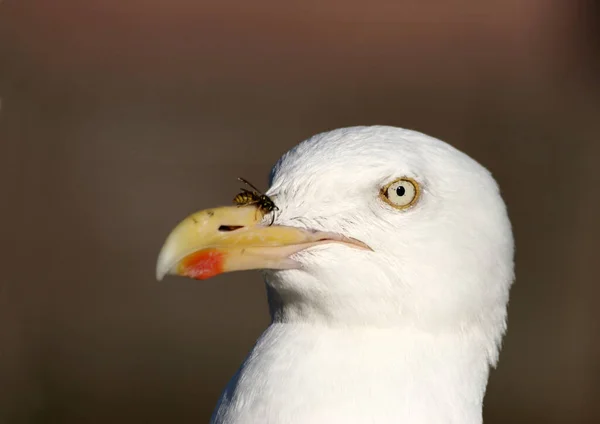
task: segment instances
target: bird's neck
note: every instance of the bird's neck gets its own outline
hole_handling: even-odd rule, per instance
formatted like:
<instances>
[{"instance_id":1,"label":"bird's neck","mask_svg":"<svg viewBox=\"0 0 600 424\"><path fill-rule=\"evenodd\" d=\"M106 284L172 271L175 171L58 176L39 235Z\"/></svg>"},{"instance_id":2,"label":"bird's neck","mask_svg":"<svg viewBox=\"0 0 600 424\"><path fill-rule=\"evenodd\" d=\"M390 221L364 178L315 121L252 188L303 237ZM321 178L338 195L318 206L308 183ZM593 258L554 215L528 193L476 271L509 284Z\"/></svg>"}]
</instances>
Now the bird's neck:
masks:
<instances>
[{"instance_id":1,"label":"bird's neck","mask_svg":"<svg viewBox=\"0 0 600 424\"><path fill-rule=\"evenodd\" d=\"M255 422L302 423L354 423L375 422L379 423L428 424L442 423L479 424L482 420L482 402L488 376L488 355L480 343L466 334L430 334L410 329L363 327L338 327L293 323L274 323L265 332L228 388L216 416L221 416L219 423Z\"/></svg>"}]
</instances>

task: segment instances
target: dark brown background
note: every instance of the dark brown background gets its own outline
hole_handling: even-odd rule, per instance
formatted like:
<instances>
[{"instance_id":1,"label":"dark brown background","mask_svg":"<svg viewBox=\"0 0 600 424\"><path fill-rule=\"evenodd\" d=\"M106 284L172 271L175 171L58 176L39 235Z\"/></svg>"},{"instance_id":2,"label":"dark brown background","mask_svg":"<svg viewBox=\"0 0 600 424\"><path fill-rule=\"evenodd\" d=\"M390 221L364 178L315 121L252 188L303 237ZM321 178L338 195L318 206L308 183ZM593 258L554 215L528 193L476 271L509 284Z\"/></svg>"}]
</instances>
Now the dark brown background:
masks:
<instances>
[{"instance_id":1,"label":"dark brown background","mask_svg":"<svg viewBox=\"0 0 600 424\"><path fill-rule=\"evenodd\" d=\"M280 1L4 0L0 6L0 211L1 215L0 358L0 423L206 423L222 388L268 321L263 284L258 273L231 274L200 283L176 278L160 284L154 281L155 257L168 230L189 211L230 202L238 187L235 176L242 175L265 188L269 168L285 150L314 133L349 125L388 124L421 130L456 145L490 168L500 183L513 221L517 244L517 282L511 294L509 330L498 370L492 372L484 412L486 423L600 423L600 318L598 277L600 118L600 21L596 2L575 0L421 1Z\"/></svg>"}]
</instances>

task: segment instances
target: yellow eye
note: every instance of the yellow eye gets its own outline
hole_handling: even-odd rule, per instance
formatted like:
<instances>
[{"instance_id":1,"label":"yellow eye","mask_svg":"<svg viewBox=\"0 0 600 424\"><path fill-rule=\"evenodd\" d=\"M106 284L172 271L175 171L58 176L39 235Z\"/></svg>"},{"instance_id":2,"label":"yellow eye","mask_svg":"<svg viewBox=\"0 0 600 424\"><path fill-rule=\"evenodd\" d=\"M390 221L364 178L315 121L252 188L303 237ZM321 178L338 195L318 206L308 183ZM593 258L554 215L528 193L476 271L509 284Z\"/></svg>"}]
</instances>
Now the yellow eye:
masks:
<instances>
[{"instance_id":1,"label":"yellow eye","mask_svg":"<svg viewBox=\"0 0 600 424\"><path fill-rule=\"evenodd\" d=\"M382 188L380 195L382 199L392 206L398 209L405 209L415 204L419 197L420 193L420 187L416 181L407 177L402 177L388 184Z\"/></svg>"}]
</instances>

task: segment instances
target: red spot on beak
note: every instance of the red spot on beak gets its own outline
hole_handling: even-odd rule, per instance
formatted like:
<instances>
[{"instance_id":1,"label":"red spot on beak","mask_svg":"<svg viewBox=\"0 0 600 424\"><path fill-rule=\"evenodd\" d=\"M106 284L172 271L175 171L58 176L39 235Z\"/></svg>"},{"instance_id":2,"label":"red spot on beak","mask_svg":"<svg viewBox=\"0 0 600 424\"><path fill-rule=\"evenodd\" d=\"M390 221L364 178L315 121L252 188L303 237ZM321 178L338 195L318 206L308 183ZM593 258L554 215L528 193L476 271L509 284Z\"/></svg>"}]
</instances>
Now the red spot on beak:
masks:
<instances>
[{"instance_id":1,"label":"red spot on beak","mask_svg":"<svg viewBox=\"0 0 600 424\"><path fill-rule=\"evenodd\" d=\"M206 249L191 254L185 257L181 262L178 270L180 275L199 280L207 279L215 276L223 272L224 253L215 249Z\"/></svg>"}]
</instances>

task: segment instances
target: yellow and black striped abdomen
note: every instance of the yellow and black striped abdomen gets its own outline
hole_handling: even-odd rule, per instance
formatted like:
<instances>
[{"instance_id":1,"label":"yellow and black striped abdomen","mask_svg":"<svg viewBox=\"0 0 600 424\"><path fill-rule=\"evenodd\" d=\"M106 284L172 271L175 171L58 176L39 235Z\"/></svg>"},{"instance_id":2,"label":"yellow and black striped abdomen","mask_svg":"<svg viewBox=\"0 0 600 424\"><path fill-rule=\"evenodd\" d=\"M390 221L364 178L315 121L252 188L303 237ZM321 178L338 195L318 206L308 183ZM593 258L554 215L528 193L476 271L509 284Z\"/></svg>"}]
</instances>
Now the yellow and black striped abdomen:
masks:
<instances>
[{"instance_id":1,"label":"yellow and black striped abdomen","mask_svg":"<svg viewBox=\"0 0 600 424\"><path fill-rule=\"evenodd\" d=\"M246 205L254 203L258 203L261 197L251 192L246 191L238 194L234 197L233 201L238 205Z\"/></svg>"}]
</instances>

